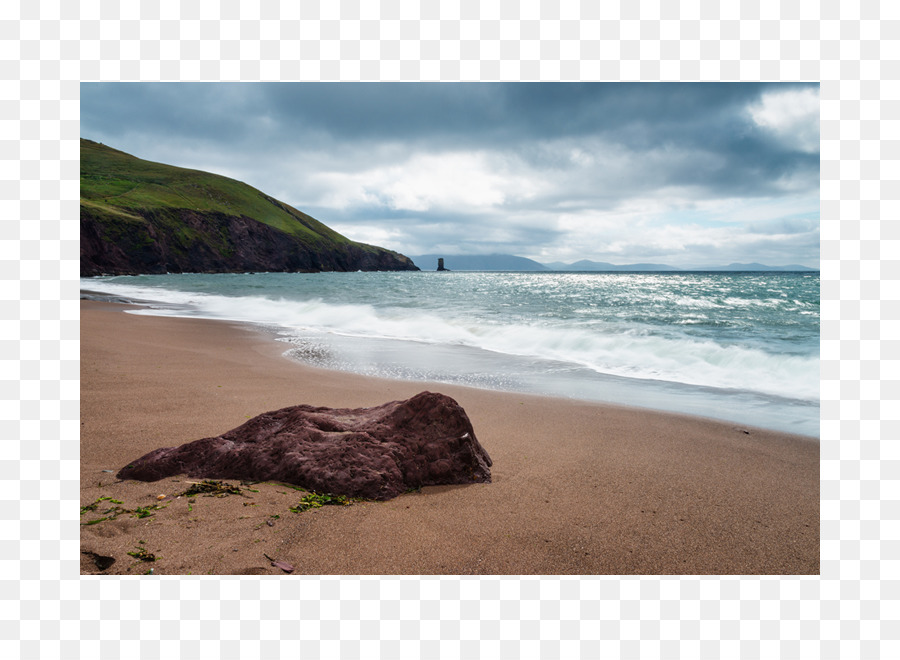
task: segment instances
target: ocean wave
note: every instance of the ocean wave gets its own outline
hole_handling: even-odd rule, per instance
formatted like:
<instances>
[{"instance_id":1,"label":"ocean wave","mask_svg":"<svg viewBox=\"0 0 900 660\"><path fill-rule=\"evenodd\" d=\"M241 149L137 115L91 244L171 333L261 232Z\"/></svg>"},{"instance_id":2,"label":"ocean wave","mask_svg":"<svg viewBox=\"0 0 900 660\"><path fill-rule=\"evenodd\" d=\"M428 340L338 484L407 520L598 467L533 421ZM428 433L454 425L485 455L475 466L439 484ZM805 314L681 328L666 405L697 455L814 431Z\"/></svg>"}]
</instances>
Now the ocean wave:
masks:
<instances>
[{"instance_id":1,"label":"ocean wave","mask_svg":"<svg viewBox=\"0 0 900 660\"><path fill-rule=\"evenodd\" d=\"M373 304L343 304L316 298L297 300L259 296L236 297L104 281L101 290L132 299L158 301L164 304L133 311L147 314L206 317L280 326L287 333L330 333L353 337L382 338L428 344L459 345L505 355L567 363L605 374L633 378L659 380L711 388L744 390L782 397L812 401L819 399L819 356L805 356L774 353L747 345L722 343L679 333L676 328L650 330L623 322L579 323L550 318L536 318L527 323L506 316L477 318L471 310L452 309L424 311L410 306L379 307ZM100 286L95 280L82 281L82 287L89 289Z\"/></svg>"}]
</instances>

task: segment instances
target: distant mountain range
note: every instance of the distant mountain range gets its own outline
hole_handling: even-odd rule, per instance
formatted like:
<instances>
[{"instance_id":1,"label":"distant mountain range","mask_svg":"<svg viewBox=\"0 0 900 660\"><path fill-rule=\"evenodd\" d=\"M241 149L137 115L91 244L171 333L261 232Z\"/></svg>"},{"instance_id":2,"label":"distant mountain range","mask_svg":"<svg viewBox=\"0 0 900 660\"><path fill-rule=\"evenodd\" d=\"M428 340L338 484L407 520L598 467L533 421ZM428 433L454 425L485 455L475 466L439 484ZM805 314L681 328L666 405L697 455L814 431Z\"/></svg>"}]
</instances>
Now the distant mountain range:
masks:
<instances>
[{"instance_id":1,"label":"distant mountain range","mask_svg":"<svg viewBox=\"0 0 900 660\"><path fill-rule=\"evenodd\" d=\"M819 270L800 265L770 266L758 263L733 263L722 266L701 266L693 268L680 268L664 264L648 263L616 264L583 260L572 263L554 262L543 264L527 258L504 254L480 255L449 255L430 254L409 257L422 271L437 270L438 258L444 258L445 269L465 271L558 271L599 272L642 272L727 271L768 271L815 272Z\"/></svg>"},{"instance_id":2,"label":"distant mountain range","mask_svg":"<svg viewBox=\"0 0 900 660\"><path fill-rule=\"evenodd\" d=\"M545 265L551 270L577 271L677 271L682 269L663 264L649 263L636 263L632 264L618 265L606 262L597 262L586 260L581 260L570 264L566 264L562 262L553 262Z\"/></svg>"}]
</instances>

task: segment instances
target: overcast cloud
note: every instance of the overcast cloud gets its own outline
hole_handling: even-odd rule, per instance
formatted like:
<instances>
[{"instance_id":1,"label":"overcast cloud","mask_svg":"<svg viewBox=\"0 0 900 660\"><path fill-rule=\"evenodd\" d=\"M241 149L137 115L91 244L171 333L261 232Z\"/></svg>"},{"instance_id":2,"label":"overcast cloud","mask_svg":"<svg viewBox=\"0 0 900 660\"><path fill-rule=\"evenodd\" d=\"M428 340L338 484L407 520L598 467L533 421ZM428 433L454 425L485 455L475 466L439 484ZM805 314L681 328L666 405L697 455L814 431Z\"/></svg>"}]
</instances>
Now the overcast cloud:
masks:
<instances>
[{"instance_id":1,"label":"overcast cloud","mask_svg":"<svg viewBox=\"0 0 900 660\"><path fill-rule=\"evenodd\" d=\"M239 179L313 216L352 239L384 246L408 255L509 253L545 262L587 259L617 263L654 262L684 267L755 261L775 265L819 266L819 89L817 84L665 83L85 83L81 84L81 135L145 159L215 172Z\"/></svg>"}]
</instances>

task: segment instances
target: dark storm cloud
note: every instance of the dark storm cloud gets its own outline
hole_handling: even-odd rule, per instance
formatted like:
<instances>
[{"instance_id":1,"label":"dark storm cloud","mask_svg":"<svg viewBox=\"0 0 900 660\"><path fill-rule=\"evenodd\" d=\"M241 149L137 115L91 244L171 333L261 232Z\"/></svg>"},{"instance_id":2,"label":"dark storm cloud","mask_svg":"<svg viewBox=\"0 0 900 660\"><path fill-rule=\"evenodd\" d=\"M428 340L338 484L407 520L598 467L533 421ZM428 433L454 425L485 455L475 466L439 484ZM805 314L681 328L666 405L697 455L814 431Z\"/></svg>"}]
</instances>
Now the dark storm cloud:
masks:
<instances>
[{"instance_id":1,"label":"dark storm cloud","mask_svg":"<svg viewBox=\"0 0 900 660\"><path fill-rule=\"evenodd\" d=\"M476 243L489 252L517 250L526 257L561 250L575 214L586 227L611 226L596 219L601 212L660 213L666 205L700 209L733 200L804 199L817 224L819 166L817 123L795 114L789 92L818 94L818 85L746 83L86 83L81 85L82 134L143 158L214 171L238 178L305 210L316 209L323 222L334 216L347 234L357 225L372 233L376 219L391 222L392 249L429 252L428 243L451 244L454 231L460 248ZM477 227L495 243L472 240ZM598 232L594 240L611 244L614 239ZM601 244L585 257L603 253Z\"/></svg>"},{"instance_id":2,"label":"dark storm cloud","mask_svg":"<svg viewBox=\"0 0 900 660\"><path fill-rule=\"evenodd\" d=\"M772 138L747 115L746 108L768 91L789 89L788 85L738 84L699 84L695 85L652 83L617 84L585 84L552 86L548 92L543 85L513 85L505 93L506 106L513 112L520 112L521 133L539 141L552 137L599 138L635 153L665 152L671 157L650 165L644 177L634 182L635 186L697 186L711 194L750 195L775 193L774 183L787 176L810 176L818 180L818 154L805 153ZM520 147L522 155L535 164L553 166L553 151Z\"/></svg>"},{"instance_id":3,"label":"dark storm cloud","mask_svg":"<svg viewBox=\"0 0 900 660\"><path fill-rule=\"evenodd\" d=\"M271 121L285 131L280 138L326 136L338 142L348 139L442 142L451 139L467 145L483 143L486 137L501 144L579 136L607 136L632 148L645 149L666 145L740 151L743 155L780 149L754 132L740 111L766 91L798 86L782 84L712 83L701 84L653 83L310 83L86 83L82 85L82 125L120 133L147 127L195 139L228 137L240 139L257 132L261 122Z\"/></svg>"},{"instance_id":4,"label":"dark storm cloud","mask_svg":"<svg viewBox=\"0 0 900 660\"><path fill-rule=\"evenodd\" d=\"M112 137L132 134L153 136L162 141L188 139L192 141L234 139L245 139L252 133L254 115L259 112L256 94L247 94L251 89L232 85L177 83L82 83L81 114L82 134L95 132Z\"/></svg>"}]
</instances>

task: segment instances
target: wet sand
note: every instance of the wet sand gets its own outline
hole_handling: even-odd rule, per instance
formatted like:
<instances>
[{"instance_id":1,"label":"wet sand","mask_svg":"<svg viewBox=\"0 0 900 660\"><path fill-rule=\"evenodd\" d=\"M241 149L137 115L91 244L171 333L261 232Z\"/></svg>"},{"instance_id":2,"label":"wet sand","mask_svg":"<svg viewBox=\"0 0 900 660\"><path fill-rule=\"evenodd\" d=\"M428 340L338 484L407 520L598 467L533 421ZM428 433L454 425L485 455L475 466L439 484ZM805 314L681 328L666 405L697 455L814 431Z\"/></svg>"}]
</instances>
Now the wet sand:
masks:
<instances>
[{"instance_id":1,"label":"wet sand","mask_svg":"<svg viewBox=\"0 0 900 660\"><path fill-rule=\"evenodd\" d=\"M81 304L81 506L109 497L81 516L81 573L92 574L246 574L286 574L268 558L292 564L295 574L819 574L819 443L817 439L670 413L437 384L384 380L308 367L281 357L287 346L251 327L220 321L140 316L123 312L136 306L83 300ZM492 484L427 487L386 502L364 502L291 513L303 493L280 483L245 485L242 495L179 497L196 479L182 476L149 483L116 480L117 470L151 450L220 434L265 411L301 404L334 407L368 407L412 396L424 390L443 392L457 400L468 413L478 439L493 459ZM115 506L122 510L116 518L85 525ZM128 554L154 554L152 563Z\"/></svg>"}]
</instances>

